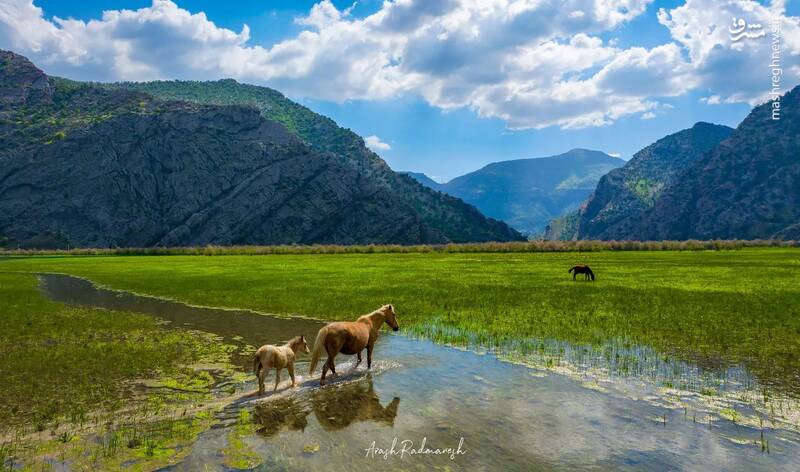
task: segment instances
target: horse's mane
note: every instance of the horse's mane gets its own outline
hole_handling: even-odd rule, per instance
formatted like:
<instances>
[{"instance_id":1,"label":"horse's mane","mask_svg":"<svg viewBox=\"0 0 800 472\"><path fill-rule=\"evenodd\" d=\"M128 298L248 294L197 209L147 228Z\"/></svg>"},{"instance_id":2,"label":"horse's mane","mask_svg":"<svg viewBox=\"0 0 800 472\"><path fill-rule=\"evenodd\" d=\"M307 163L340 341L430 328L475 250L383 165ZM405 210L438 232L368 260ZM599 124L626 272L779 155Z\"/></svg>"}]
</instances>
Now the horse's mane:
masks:
<instances>
[{"instance_id":1,"label":"horse's mane","mask_svg":"<svg viewBox=\"0 0 800 472\"><path fill-rule=\"evenodd\" d=\"M286 345L292 346L300 342L302 342L301 341L303 337L301 334L300 336L296 336L287 341Z\"/></svg>"},{"instance_id":2,"label":"horse's mane","mask_svg":"<svg viewBox=\"0 0 800 472\"><path fill-rule=\"evenodd\" d=\"M392 305L388 304L384 305L370 313L363 315L358 318L356 322L367 322L376 327L374 322L372 321L372 317L379 314L382 316L384 321L387 319L386 310Z\"/></svg>"},{"instance_id":3,"label":"horse's mane","mask_svg":"<svg viewBox=\"0 0 800 472\"><path fill-rule=\"evenodd\" d=\"M385 315L385 311L390 305L386 304L388 305L384 305L377 309L367 314L360 316L357 320L357 321L361 321L362 320L367 319L376 314L380 313Z\"/></svg>"}]
</instances>

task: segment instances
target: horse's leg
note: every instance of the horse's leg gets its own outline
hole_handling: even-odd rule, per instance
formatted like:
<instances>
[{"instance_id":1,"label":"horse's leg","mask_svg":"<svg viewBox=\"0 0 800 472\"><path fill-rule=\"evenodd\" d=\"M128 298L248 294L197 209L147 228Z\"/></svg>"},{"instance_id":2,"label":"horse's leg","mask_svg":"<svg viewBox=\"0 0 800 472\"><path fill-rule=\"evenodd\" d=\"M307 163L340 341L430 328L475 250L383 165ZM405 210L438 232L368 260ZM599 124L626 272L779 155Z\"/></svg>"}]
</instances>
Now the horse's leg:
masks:
<instances>
[{"instance_id":1,"label":"horse's leg","mask_svg":"<svg viewBox=\"0 0 800 472\"><path fill-rule=\"evenodd\" d=\"M362 361L362 355L360 350L357 354L357 361L352 370L354 370L359 366Z\"/></svg>"},{"instance_id":2,"label":"horse's leg","mask_svg":"<svg viewBox=\"0 0 800 472\"><path fill-rule=\"evenodd\" d=\"M291 378L292 384L292 388L296 387L296 384L294 372L294 366L292 362L287 365L287 369Z\"/></svg>"},{"instance_id":3,"label":"horse's leg","mask_svg":"<svg viewBox=\"0 0 800 472\"><path fill-rule=\"evenodd\" d=\"M373 346L374 345L368 344L367 349L367 359L368 369L371 369L371 362Z\"/></svg>"},{"instance_id":4,"label":"horse's leg","mask_svg":"<svg viewBox=\"0 0 800 472\"><path fill-rule=\"evenodd\" d=\"M338 377L338 374L336 373L334 360L335 358L335 353L334 355L329 357L330 365L330 369L333 376Z\"/></svg>"},{"instance_id":5,"label":"horse's leg","mask_svg":"<svg viewBox=\"0 0 800 472\"><path fill-rule=\"evenodd\" d=\"M280 379L280 375L281 369L277 367L276 368L276 375L275 384L273 392L275 392L277 389Z\"/></svg>"},{"instance_id":6,"label":"horse's leg","mask_svg":"<svg viewBox=\"0 0 800 472\"><path fill-rule=\"evenodd\" d=\"M328 366L333 376L337 376L335 368L335 358L342 346L332 345L334 346L326 346L326 350L328 355L328 361L327 359Z\"/></svg>"},{"instance_id":7,"label":"horse's leg","mask_svg":"<svg viewBox=\"0 0 800 472\"><path fill-rule=\"evenodd\" d=\"M326 374L328 369L328 363L327 359L323 365L323 367L322 372L320 380L320 385L324 385L325 381Z\"/></svg>"},{"instance_id":8,"label":"horse's leg","mask_svg":"<svg viewBox=\"0 0 800 472\"><path fill-rule=\"evenodd\" d=\"M265 384L264 386L266 376L268 371L268 367L263 365L258 375L258 379L259 389L258 394L262 396L265 392Z\"/></svg>"},{"instance_id":9,"label":"horse's leg","mask_svg":"<svg viewBox=\"0 0 800 472\"><path fill-rule=\"evenodd\" d=\"M576 277L578 273L579 272L575 271L573 273L573 281L577 280L576 279Z\"/></svg>"}]
</instances>

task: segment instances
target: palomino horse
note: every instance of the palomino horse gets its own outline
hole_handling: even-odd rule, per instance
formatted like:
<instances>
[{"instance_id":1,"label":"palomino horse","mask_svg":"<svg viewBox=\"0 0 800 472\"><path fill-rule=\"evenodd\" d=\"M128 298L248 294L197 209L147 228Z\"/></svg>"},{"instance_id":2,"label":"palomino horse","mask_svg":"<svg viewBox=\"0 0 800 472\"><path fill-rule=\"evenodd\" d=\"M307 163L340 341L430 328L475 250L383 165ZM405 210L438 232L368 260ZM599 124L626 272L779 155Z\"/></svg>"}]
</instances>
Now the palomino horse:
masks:
<instances>
[{"instance_id":1,"label":"palomino horse","mask_svg":"<svg viewBox=\"0 0 800 472\"><path fill-rule=\"evenodd\" d=\"M399 330L393 305L387 304L367 315L360 316L356 322L335 322L322 327L318 333L311 353L310 374L314 372L323 348L327 353L328 357L323 367L320 384L324 386L327 370L330 369L333 375L336 375L334 360L337 354L357 355L357 367L361 361L361 351L366 348L368 368L371 368L371 358L374 345L378 338L379 330L385 321L395 332Z\"/></svg>"},{"instance_id":2,"label":"palomino horse","mask_svg":"<svg viewBox=\"0 0 800 472\"><path fill-rule=\"evenodd\" d=\"M573 273L573 280L575 280L578 274L585 274L586 281L590 279L593 281L595 280L595 276L593 272L589 266L585 265L576 265L569 269L568 273Z\"/></svg>"},{"instance_id":3,"label":"palomino horse","mask_svg":"<svg viewBox=\"0 0 800 472\"><path fill-rule=\"evenodd\" d=\"M270 369L274 367L276 370L276 375L274 391L276 391L280 380L280 373L283 368L287 369L292 381L292 387L296 386L294 371L294 362L297 354L300 349L304 349L305 353L310 353L304 336L296 336L282 346L266 345L261 347L256 351L253 363L253 369L258 379L259 387L259 395L263 395L265 391L265 379L268 374Z\"/></svg>"}]
</instances>

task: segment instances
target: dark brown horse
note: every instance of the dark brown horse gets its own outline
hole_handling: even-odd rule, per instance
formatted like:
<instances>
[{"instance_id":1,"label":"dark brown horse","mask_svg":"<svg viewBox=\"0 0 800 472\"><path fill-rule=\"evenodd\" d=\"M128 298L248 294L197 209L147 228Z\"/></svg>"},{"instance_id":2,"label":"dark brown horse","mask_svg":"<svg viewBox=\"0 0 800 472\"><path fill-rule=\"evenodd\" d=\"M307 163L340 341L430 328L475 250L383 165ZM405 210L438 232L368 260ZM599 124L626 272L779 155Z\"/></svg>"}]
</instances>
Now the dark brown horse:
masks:
<instances>
[{"instance_id":1,"label":"dark brown horse","mask_svg":"<svg viewBox=\"0 0 800 472\"><path fill-rule=\"evenodd\" d=\"M573 273L573 280L576 280L576 276L579 274L585 274L585 279L593 281L595 280L595 275L589 266L585 265L576 265L569 269L568 273Z\"/></svg>"},{"instance_id":2,"label":"dark brown horse","mask_svg":"<svg viewBox=\"0 0 800 472\"><path fill-rule=\"evenodd\" d=\"M388 304L369 314L361 316L356 322L337 322L331 323L321 328L317 335L311 354L309 374L314 372L323 349L327 352L328 357L323 367L320 385L324 385L325 380L328 369L336 376L334 360L337 354L357 355L356 367L361 361L361 353L366 347L368 368L370 368L373 348L378 338L379 330L385 321L395 332L399 330L393 305Z\"/></svg>"}]
</instances>

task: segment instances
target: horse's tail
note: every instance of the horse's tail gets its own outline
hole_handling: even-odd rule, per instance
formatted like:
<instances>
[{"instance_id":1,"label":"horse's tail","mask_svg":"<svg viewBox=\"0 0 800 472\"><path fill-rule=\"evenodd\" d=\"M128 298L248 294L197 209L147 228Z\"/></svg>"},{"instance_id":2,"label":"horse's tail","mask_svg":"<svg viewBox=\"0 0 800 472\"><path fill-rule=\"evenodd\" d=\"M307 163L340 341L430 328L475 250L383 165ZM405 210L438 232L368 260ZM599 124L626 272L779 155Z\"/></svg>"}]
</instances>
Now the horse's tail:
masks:
<instances>
[{"instance_id":1,"label":"horse's tail","mask_svg":"<svg viewBox=\"0 0 800 472\"><path fill-rule=\"evenodd\" d=\"M587 267L587 270L592 281L596 280L595 279L595 275L591 269Z\"/></svg>"},{"instance_id":2,"label":"horse's tail","mask_svg":"<svg viewBox=\"0 0 800 472\"><path fill-rule=\"evenodd\" d=\"M568 271L568 273L572 273L575 269L576 267L575 266L571 267Z\"/></svg>"},{"instance_id":3,"label":"horse's tail","mask_svg":"<svg viewBox=\"0 0 800 472\"><path fill-rule=\"evenodd\" d=\"M253 364L253 371L256 376L258 376L261 369L263 367L261 363L260 357L257 353L254 357Z\"/></svg>"},{"instance_id":4,"label":"horse's tail","mask_svg":"<svg viewBox=\"0 0 800 472\"><path fill-rule=\"evenodd\" d=\"M328 331L327 326L320 329L316 337L313 348L311 354L310 366L309 371L309 375L313 373L317 365L322 351L324 346L324 342Z\"/></svg>"}]
</instances>

